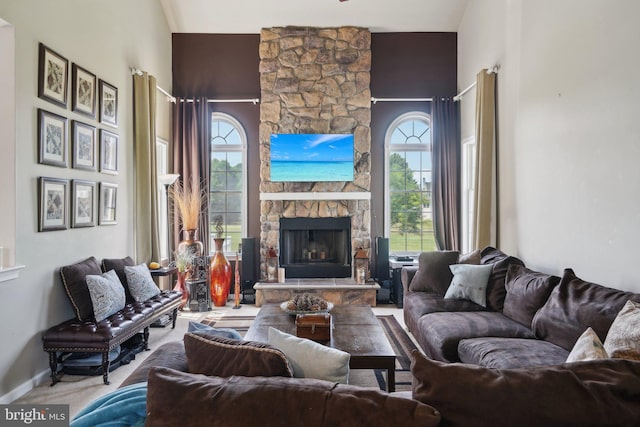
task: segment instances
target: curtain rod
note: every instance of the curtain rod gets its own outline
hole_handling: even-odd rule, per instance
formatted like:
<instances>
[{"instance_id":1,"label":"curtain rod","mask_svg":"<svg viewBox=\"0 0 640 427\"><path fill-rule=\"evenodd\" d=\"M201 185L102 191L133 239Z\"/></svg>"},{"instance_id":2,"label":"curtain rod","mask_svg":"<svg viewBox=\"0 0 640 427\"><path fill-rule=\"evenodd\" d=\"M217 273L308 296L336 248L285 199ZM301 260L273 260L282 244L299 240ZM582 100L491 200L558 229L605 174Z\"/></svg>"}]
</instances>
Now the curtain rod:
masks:
<instances>
[{"instance_id":1,"label":"curtain rod","mask_svg":"<svg viewBox=\"0 0 640 427\"><path fill-rule=\"evenodd\" d=\"M167 99L167 101L174 103L176 103L176 98L172 96L172 95L162 88L160 86L156 85L156 89L165 95ZM144 72L138 69L132 67L131 70L132 75L137 75L141 76L144 75Z\"/></svg>"},{"instance_id":2,"label":"curtain rod","mask_svg":"<svg viewBox=\"0 0 640 427\"><path fill-rule=\"evenodd\" d=\"M250 98L248 99L207 99L208 104L209 103L246 103L250 102L254 104L255 105L259 103L260 103L260 98ZM194 99L183 99L185 100L181 100L181 102L194 102Z\"/></svg>"},{"instance_id":3,"label":"curtain rod","mask_svg":"<svg viewBox=\"0 0 640 427\"><path fill-rule=\"evenodd\" d=\"M473 82L473 83L459 93L454 97L454 101L459 101L462 97L465 94L476 86L477 82ZM487 69L486 73L488 74L492 74L493 73L497 74L500 67L498 63L492 67L488 69Z\"/></svg>"}]
</instances>

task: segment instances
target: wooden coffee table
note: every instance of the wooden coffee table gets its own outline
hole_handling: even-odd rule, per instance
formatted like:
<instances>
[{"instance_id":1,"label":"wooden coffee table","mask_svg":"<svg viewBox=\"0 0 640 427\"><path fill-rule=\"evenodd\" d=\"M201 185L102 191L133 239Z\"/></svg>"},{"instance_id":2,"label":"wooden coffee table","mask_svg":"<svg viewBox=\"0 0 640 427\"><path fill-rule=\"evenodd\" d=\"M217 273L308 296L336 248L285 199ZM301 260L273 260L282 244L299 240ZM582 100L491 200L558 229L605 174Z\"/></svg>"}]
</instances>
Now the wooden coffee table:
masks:
<instances>
[{"instance_id":1,"label":"wooden coffee table","mask_svg":"<svg viewBox=\"0 0 640 427\"><path fill-rule=\"evenodd\" d=\"M396 356L384 332L370 306L366 305L336 305L331 311L333 326L331 340L324 344L346 352L350 354L350 369L387 369L387 391L391 392L395 391L395 362ZM296 331L295 322L295 316L286 313L276 304L269 304L262 307L244 338L252 341L268 342L268 332L270 326L284 332L295 335Z\"/></svg>"}]
</instances>

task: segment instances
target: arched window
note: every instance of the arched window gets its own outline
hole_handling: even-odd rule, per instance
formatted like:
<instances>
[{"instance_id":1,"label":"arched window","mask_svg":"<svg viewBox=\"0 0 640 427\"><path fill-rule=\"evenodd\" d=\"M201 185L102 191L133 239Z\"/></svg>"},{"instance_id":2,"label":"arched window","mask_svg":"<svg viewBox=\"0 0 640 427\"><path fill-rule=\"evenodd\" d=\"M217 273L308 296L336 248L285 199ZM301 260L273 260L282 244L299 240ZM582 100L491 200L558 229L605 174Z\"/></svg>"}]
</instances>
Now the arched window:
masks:
<instances>
[{"instance_id":1,"label":"arched window","mask_svg":"<svg viewBox=\"0 0 640 427\"><path fill-rule=\"evenodd\" d=\"M216 234L214 218L222 214L223 219L225 240L224 251L228 253L236 253L242 237L246 235L246 192L246 164L247 142L246 134L240 122L233 117L225 113L213 112L211 118L211 125L210 148L211 152L210 183L210 227L211 243L210 247L214 247L213 239Z\"/></svg>"},{"instance_id":2,"label":"arched window","mask_svg":"<svg viewBox=\"0 0 640 427\"><path fill-rule=\"evenodd\" d=\"M397 117L388 128L385 137L385 235L389 237L391 254L415 254L436 249L433 230L431 198L432 178L432 136L430 115L422 112L410 112Z\"/></svg>"}]
</instances>

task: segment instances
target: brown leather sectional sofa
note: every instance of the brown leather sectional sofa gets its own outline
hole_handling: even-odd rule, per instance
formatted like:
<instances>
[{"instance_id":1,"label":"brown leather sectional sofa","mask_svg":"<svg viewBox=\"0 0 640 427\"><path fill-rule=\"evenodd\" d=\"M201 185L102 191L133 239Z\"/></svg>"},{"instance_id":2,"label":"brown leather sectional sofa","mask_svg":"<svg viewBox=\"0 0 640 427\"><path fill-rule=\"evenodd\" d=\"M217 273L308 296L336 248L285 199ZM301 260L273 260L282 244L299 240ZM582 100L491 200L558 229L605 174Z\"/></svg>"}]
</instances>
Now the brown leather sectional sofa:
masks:
<instances>
[{"instance_id":1,"label":"brown leather sectional sofa","mask_svg":"<svg viewBox=\"0 0 640 427\"><path fill-rule=\"evenodd\" d=\"M402 272L404 292L404 316L407 327L420 344L427 356L438 361L467 363L492 368L524 368L563 364L580 335L590 326L603 342L615 317L628 300L640 302L640 294L625 292L582 280L570 269L566 269L562 278L527 269L522 261L489 246L480 252L476 258L465 262L493 265L487 288L487 306L483 307L467 299L445 299L444 295L453 277L448 265L463 261L456 252L429 252L420 255L420 267L405 267Z\"/></svg>"},{"instance_id":2,"label":"brown leather sectional sofa","mask_svg":"<svg viewBox=\"0 0 640 427\"><path fill-rule=\"evenodd\" d=\"M60 271L65 288L76 313L76 317L52 327L43 333L43 350L49 354L49 361L53 386L58 380L59 360L65 353L102 353L102 367L104 384L109 384L108 378L110 361L109 352L139 332L143 332L143 348L148 351L149 326L165 314L172 313L174 328L181 297L181 293L176 291L165 291L143 302L135 302L128 291L124 267L136 265L130 257L119 259L104 259L101 266L94 256L81 262L62 267ZM99 275L113 268L125 288L126 304L123 309L99 322L94 319L91 300L85 279L88 274Z\"/></svg>"}]
</instances>

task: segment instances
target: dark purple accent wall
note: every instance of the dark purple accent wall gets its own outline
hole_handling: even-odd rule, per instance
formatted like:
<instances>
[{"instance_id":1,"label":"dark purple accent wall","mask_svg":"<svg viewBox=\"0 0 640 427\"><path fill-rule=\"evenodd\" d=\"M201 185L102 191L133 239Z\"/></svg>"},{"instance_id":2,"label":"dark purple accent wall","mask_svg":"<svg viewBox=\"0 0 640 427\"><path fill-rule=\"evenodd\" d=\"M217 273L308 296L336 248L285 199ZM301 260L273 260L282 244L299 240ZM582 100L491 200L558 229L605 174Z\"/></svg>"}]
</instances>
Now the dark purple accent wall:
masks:
<instances>
[{"instance_id":1,"label":"dark purple accent wall","mask_svg":"<svg viewBox=\"0 0 640 427\"><path fill-rule=\"evenodd\" d=\"M258 49L260 36L256 34L189 34L175 33L173 37L173 95L185 97L207 96L211 98L255 98L260 96L259 59ZM457 33L372 33L372 47L371 90L372 96L378 98L454 96L457 89ZM430 112L430 103L402 102L380 102L371 106L371 171L372 215L371 234L373 238L383 234L384 202L383 197L384 175L384 138L387 127L398 115L414 110ZM259 117L259 105L225 103L221 104L210 104L214 111L225 112L237 118L243 125L248 137L248 236L260 236L259 170L260 166L258 137Z\"/></svg>"}]
</instances>

